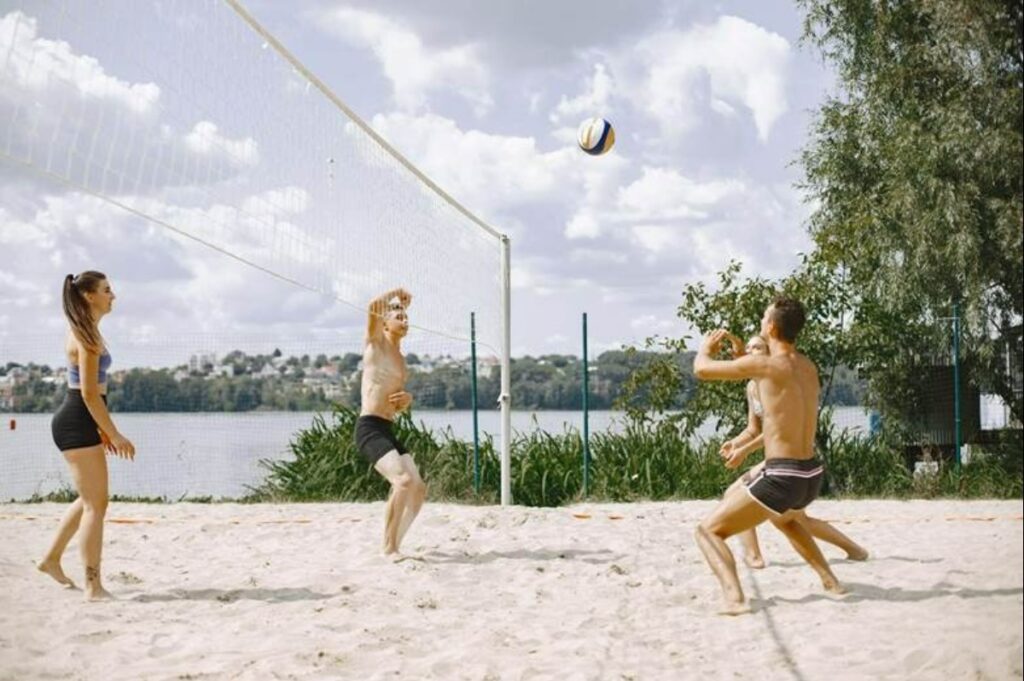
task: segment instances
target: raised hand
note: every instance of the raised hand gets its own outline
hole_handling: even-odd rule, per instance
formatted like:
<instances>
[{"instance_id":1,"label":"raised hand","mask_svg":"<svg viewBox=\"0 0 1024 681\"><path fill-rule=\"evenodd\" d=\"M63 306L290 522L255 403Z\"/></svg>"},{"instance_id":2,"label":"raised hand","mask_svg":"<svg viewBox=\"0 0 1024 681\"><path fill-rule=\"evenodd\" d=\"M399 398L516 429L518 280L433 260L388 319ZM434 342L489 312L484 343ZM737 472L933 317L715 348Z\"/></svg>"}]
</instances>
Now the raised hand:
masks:
<instances>
[{"instance_id":1,"label":"raised hand","mask_svg":"<svg viewBox=\"0 0 1024 681\"><path fill-rule=\"evenodd\" d=\"M395 289L395 295L398 299L400 304L403 308L407 308L411 305L412 295L406 289L402 288Z\"/></svg>"},{"instance_id":2,"label":"raised hand","mask_svg":"<svg viewBox=\"0 0 1024 681\"><path fill-rule=\"evenodd\" d=\"M717 354L721 344L728 334L727 330L721 329L716 329L709 334L704 340L701 348L703 352L709 355Z\"/></svg>"}]
</instances>

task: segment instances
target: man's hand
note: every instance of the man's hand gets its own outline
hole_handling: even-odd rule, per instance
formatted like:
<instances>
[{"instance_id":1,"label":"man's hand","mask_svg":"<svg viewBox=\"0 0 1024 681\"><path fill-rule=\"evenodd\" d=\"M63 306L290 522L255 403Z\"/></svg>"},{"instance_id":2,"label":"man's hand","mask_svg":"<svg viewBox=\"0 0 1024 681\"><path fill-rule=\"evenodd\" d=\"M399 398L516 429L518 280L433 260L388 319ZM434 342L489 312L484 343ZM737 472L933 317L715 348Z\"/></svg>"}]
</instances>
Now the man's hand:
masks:
<instances>
[{"instance_id":1,"label":"man's hand","mask_svg":"<svg viewBox=\"0 0 1024 681\"><path fill-rule=\"evenodd\" d=\"M413 398L411 394L405 391L401 391L389 395L388 400L390 404L395 410L397 412L405 411L412 404Z\"/></svg>"},{"instance_id":2,"label":"man's hand","mask_svg":"<svg viewBox=\"0 0 1024 681\"><path fill-rule=\"evenodd\" d=\"M724 338L732 347L732 354L735 359L743 356L746 354L745 345L737 336L729 332L726 332Z\"/></svg>"},{"instance_id":3,"label":"man's hand","mask_svg":"<svg viewBox=\"0 0 1024 681\"><path fill-rule=\"evenodd\" d=\"M405 288L399 288L394 291L395 295L398 299L399 303L403 308L407 309L411 305L412 296Z\"/></svg>"},{"instance_id":4,"label":"man's hand","mask_svg":"<svg viewBox=\"0 0 1024 681\"><path fill-rule=\"evenodd\" d=\"M719 452L720 457L724 460L728 460L732 454L735 448L735 441L731 439L724 442L721 446Z\"/></svg>"},{"instance_id":5,"label":"man's hand","mask_svg":"<svg viewBox=\"0 0 1024 681\"><path fill-rule=\"evenodd\" d=\"M709 356L713 356L717 354L724 339L729 335L727 331L723 329L717 329L709 334L702 343L701 349L701 353Z\"/></svg>"}]
</instances>

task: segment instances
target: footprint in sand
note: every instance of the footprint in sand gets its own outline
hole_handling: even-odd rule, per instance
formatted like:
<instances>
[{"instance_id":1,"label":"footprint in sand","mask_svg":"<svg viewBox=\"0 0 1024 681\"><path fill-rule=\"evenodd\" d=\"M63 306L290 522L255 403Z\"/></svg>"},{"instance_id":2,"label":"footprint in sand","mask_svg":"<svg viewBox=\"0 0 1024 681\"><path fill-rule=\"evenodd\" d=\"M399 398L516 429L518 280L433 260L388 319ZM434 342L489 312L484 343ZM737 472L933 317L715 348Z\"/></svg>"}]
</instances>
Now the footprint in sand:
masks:
<instances>
[{"instance_id":1,"label":"footprint in sand","mask_svg":"<svg viewBox=\"0 0 1024 681\"><path fill-rule=\"evenodd\" d=\"M113 630L100 630L76 635L71 637L72 641L90 644L95 644L107 642L114 638Z\"/></svg>"},{"instance_id":2,"label":"footprint in sand","mask_svg":"<svg viewBox=\"0 0 1024 681\"><path fill-rule=\"evenodd\" d=\"M908 675L918 670L926 664L931 659L932 655L928 650L919 648L912 651L904 657L903 664L904 670Z\"/></svg>"},{"instance_id":3,"label":"footprint in sand","mask_svg":"<svg viewBox=\"0 0 1024 681\"><path fill-rule=\"evenodd\" d=\"M150 640L150 646L145 653L152 658L158 658L181 649L181 645L175 641L175 639L168 634L154 634Z\"/></svg>"}]
</instances>

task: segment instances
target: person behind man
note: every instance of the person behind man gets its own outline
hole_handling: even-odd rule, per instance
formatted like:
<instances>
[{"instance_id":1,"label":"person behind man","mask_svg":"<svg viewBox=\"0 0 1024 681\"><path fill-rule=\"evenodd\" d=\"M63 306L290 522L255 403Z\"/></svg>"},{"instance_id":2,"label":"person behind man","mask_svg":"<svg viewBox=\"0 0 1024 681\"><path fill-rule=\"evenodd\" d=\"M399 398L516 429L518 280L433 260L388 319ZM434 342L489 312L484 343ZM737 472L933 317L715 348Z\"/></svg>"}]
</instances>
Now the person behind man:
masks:
<instances>
[{"instance_id":1,"label":"person behind man","mask_svg":"<svg viewBox=\"0 0 1024 681\"><path fill-rule=\"evenodd\" d=\"M807 529L798 521L795 512L805 508L818 496L824 468L814 456L814 441L817 424L819 381L816 365L795 348L796 339L805 322L805 312L801 302L781 296L767 307L761 322L761 335L768 340L769 355L746 355L730 360L714 360L723 341L728 339L738 344L734 336L719 328L705 339L694 361L694 374L698 380L756 380L763 409L762 430L765 454L764 469L745 486L730 489L715 510L699 524L695 532L696 542L721 585L724 601L723 614L738 614L750 611L738 579L735 560L725 540L771 519L819 576L827 593L837 595L845 593Z\"/></svg>"},{"instance_id":2,"label":"person behind man","mask_svg":"<svg viewBox=\"0 0 1024 681\"><path fill-rule=\"evenodd\" d=\"M383 550L386 555L398 555L402 540L421 509L426 495L426 486L410 453L393 433L393 421L397 414L409 408L414 398L404 389L408 371L399 345L409 329L407 311L412 297L404 288L395 288L370 301L364 350L361 390L361 410L354 433L357 449L392 486L386 505Z\"/></svg>"}]
</instances>

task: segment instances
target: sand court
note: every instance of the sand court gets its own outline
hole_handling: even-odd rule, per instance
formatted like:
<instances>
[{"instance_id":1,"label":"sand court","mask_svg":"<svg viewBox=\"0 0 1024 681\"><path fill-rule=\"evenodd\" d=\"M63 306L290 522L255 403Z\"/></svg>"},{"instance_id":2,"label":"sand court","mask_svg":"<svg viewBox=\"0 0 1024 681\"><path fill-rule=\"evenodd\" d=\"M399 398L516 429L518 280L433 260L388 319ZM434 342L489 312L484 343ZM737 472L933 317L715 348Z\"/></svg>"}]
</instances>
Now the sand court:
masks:
<instances>
[{"instance_id":1,"label":"sand court","mask_svg":"<svg viewBox=\"0 0 1024 681\"><path fill-rule=\"evenodd\" d=\"M816 578L773 527L761 528L768 568L757 572L741 566L741 579L756 612L737 618L717 617L718 588L692 540L693 528L714 502L582 504L557 510L428 504L406 543L408 558L393 564L379 555L382 504L111 504L106 532L103 577L118 601L90 605L34 570L65 506L56 504L0 505L0 563L6 587L0 595L0 679L780 679L1008 679L1022 676L1024 567L1021 501L820 501L811 508L814 515L834 522L872 552L867 563L848 561L834 547L822 546L851 595L839 602L824 597ZM74 539L65 557L64 570L79 583L82 573Z\"/></svg>"}]
</instances>

